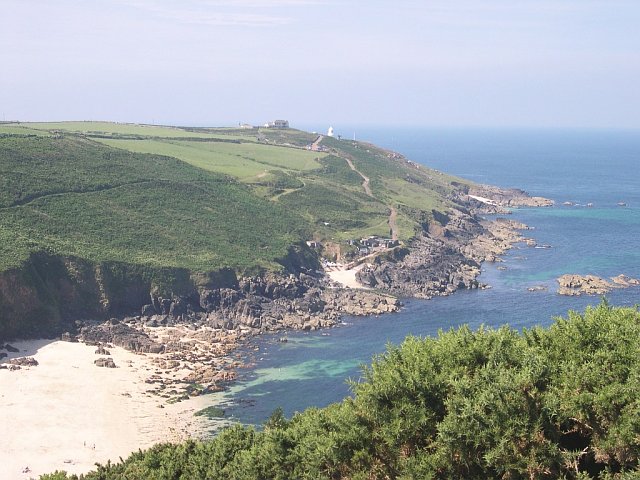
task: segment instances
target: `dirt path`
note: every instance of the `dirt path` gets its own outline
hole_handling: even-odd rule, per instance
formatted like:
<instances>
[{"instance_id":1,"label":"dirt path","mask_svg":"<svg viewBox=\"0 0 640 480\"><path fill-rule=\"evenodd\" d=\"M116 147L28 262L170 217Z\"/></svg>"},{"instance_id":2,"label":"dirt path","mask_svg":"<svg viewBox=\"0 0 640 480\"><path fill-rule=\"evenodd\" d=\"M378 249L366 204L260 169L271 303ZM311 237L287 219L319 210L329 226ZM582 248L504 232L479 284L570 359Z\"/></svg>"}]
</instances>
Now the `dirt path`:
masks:
<instances>
[{"instance_id":1,"label":"dirt path","mask_svg":"<svg viewBox=\"0 0 640 480\"><path fill-rule=\"evenodd\" d=\"M324 136L323 135L319 135L313 143L312 146L311 150L313 151L317 151L319 149L319 145L322 141L324 138Z\"/></svg>"},{"instance_id":2,"label":"dirt path","mask_svg":"<svg viewBox=\"0 0 640 480\"><path fill-rule=\"evenodd\" d=\"M128 186L144 184L145 183L152 183L152 180L136 180L138 181L126 182L121 184L105 186L100 186L93 188L74 190L70 190L55 192L39 194L31 196L15 201L11 204L6 206L0 207L0 210L7 210L16 207L28 206L30 204L44 198L68 195L81 195L102 192Z\"/></svg>"},{"instance_id":3,"label":"dirt path","mask_svg":"<svg viewBox=\"0 0 640 480\"><path fill-rule=\"evenodd\" d=\"M348 164L351 169L355 172L362 177L363 181L362 186L368 196L373 197L372 190L371 192L370 185L370 179L358 170L355 167L350 158L344 157L345 160Z\"/></svg>"},{"instance_id":4,"label":"dirt path","mask_svg":"<svg viewBox=\"0 0 640 480\"><path fill-rule=\"evenodd\" d=\"M389 206L390 212L388 222L389 227L391 232L391 236L392 240L398 240L397 217L397 210L393 207ZM362 177L363 181L362 186L365 191L367 195L373 198L373 195L370 186L370 179L361 172L356 169L351 159L344 157L345 160L351 169L352 170Z\"/></svg>"},{"instance_id":5,"label":"dirt path","mask_svg":"<svg viewBox=\"0 0 640 480\"><path fill-rule=\"evenodd\" d=\"M303 184L303 187L297 188L284 189L284 191L272 197L271 196L271 201L276 201L283 196L287 195L294 192L298 191L307 186L305 182L301 180Z\"/></svg>"},{"instance_id":6,"label":"dirt path","mask_svg":"<svg viewBox=\"0 0 640 480\"><path fill-rule=\"evenodd\" d=\"M391 236L392 240L397 240L398 238L397 225L396 221L397 217L397 211L394 207L390 207L390 213L388 222L391 232Z\"/></svg>"}]
</instances>

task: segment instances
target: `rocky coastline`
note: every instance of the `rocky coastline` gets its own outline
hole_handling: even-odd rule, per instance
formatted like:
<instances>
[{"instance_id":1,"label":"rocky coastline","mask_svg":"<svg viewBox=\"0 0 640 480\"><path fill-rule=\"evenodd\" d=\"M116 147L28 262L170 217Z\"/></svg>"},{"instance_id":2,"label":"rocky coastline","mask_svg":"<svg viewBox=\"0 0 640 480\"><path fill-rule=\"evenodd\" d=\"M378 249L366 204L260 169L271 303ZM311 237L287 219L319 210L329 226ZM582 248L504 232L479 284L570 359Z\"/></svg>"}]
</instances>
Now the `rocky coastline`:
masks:
<instances>
[{"instance_id":1,"label":"rocky coastline","mask_svg":"<svg viewBox=\"0 0 640 480\"><path fill-rule=\"evenodd\" d=\"M513 207L540 207L553 205L553 201L539 197L531 197L525 192L515 189L506 190L495 187L479 185L469 189L462 189L460 194L451 199L459 206L450 210L445 214L433 212L433 218L407 248L397 250L394 255L387 255L378 259L358 272L357 278L364 285L386 291L399 296L425 298L449 295L460 289L488 288L477 280L483 262L501 262L500 256L520 241L532 247L536 245L534 240L524 236L522 232L532 229L527 225L502 217L489 220L485 215L510 214Z\"/></svg>"},{"instance_id":2,"label":"rocky coastline","mask_svg":"<svg viewBox=\"0 0 640 480\"><path fill-rule=\"evenodd\" d=\"M62 339L96 346L96 367L119 367L108 356L109 348L120 347L137 354L150 356L155 367L144 382L150 384L146 393L159 396L171 403L195 396L220 390L237 377L238 370L245 367L247 359L238 354L238 347L247 345L255 335L291 329L309 331L336 326L343 315L368 315L395 312L401 308L400 297L429 298L451 294L459 289L487 288L477 280L483 262L499 262L501 254L518 242L536 243L521 234L530 228L525 225L502 217L489 220L484 216L508 213L510 208L524 206L549 206L551 201L530 196L519 190L506 190L485 186L476 186L471 189L463 188L451 199L454 207L443 213L433 211L430 219L424 223L422 231L410 244L397 247L375 258L357 273L356 278L366 289L340 288L320 271L304 268L295 273L280 274L272 273L222 282L217 286L212 282L181 295L174 294L163 296L151 293L137 315L122 316L105 321L77 320Z\"/></svg>"},{"instance_id":3,"label":"rocky coastline","mask_svg":"<svg viewBox=\"0 0 640 480\"><path fill-rule=\"evenodd\" d=\"M239 282L238 289L224 288L201 290L198 296L166 298L152 296L150 303L143 306L140 315L110 319L106 321L80 320L75 322L75 330L62 334L62 340L96 346L96 367L118 368L125 365L117 365L109 356L111 348L118 347L148 357L154 367L144 381L149 385L145 393L163 398L169 404L197 396L222 390L237 377L238 370L248 367L248 356L238 353L239 347L244 347L257 335L287 330L309 331L336 326L342 315L368 315L394 312L400 309L400 300L390 295L373 291L333 288L323 277L304 274L283 276L273 274L262 277L243 278ZM20 369L17 364L10 369Z\"/></svg>"}]
</instances>

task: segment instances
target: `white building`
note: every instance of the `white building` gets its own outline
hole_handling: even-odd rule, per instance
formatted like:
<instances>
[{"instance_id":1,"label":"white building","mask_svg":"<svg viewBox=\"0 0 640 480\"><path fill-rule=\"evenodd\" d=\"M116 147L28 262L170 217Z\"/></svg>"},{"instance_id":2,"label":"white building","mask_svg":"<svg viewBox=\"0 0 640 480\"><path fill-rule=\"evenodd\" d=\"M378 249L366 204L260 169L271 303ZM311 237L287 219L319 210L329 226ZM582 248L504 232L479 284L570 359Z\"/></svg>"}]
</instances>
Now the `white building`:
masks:
<instances>
[{"instance_id":1,"label":"white building","mask_svg":"<svg viewBox=\"0 0 640 480\"><path fill-rule=\"evenodd\" d=\"M328 137L334 137L334 130L332 126L331 125L328 129L327 134Z\"/></svg>"},{"instance_id":2,"label":"white building","mask_svg":"<svg viewBox=\"0 0 640 480\"><path fill-rule=\"evenodd\" d=\"M268 128L280 128L284 129L289 128L289 124L288 120L275 120L265 124L264 126Z\"/></svg>"}]
</instances>

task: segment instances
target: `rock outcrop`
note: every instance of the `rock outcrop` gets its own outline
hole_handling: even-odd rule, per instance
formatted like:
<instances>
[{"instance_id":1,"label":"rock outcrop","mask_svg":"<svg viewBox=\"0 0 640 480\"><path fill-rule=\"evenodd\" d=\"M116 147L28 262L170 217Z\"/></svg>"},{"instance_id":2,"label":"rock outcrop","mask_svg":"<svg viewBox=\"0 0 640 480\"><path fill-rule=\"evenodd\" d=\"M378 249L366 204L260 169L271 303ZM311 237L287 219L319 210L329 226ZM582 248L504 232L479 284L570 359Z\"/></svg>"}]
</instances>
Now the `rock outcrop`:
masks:
<instances>
[{"instance_id":1,"label":"rock outcrop","mask_svg":"<svg viewBox=\"0 0 640 480\"><path fill-rule=\"evenodd\" d=\"M521 223L502 218L491 221L482 220L471 212L460 209L453 209L445 215L434 213L433 219L425 225L423 233L410 244L407 249L398 249L399 254L377 258L372 265L366 267L358 272L357 278L362 284L387 291L395 295L425 298L448 295L459 289L485 288L477 281L482 261L499 261L499 256L512 247L514 243L525 240L519 232L530 228Z\"/></svg>"},{"instance_id":2,"label":"rock outcrop","mask_svg":"<svg viewBox=\"0 0 640 480\"><path fill-rule=\"evenodd\" d=\"M154 341L148 333L159 327L173 327L179 324L190 324L196 329L203 327L228 331L241 329L252 333L271 332L285 329L312 330L336 325L342 315L361 315L378 314L397 311L400 307L398 299L389 295L372 291L328 288L325 278L303 274L295 275L271 275L242 278L238 282L237 288L202 288L197 296L166 298L152 296L152 302L142 308L140 316L126 318L122 321L114 319L104 322L81 322L78 339L86 343L100 345L95 352L105 354L104 344L112 344L137 353L160 353L171 346L167 344ZM174 305L181 305L179 310Z\"/></svg>"},{"instance_id":3,"label":"rock outcrop","mask_svg":"<svg viewBox=\"0 0 640 480\"><path fill-rule=\"evenodd\" d=\"M81 327L79 335L79 339L85 343L99 345L99 349L95 352L98 353L105 347L100 347L100 344L107 343L122 347L127 350L139 353L157 353L163 350L163 346L150 339L148 335L116 319L115 319L99 324L91 324Z\"/></svg>"},{"instance_id":4,"label":"rock outcrop","mask_svg":"<svg viewBox=\"0 0 640 480\"><path fill-rule=\"evenodd\" d=\"M623 274L611 278L613 284L619 287L624 288L640 285L640 279L632 278Z\"/></svg>"},{"instance_id":5,"label":"rock outcrop","mask_svg":"<svg viewBox=\"0 0 640 480\"><path fill-rule=\"evenodd\" d=\"M608 280L594 275L565 274L557 279L559 286L557 293L561 295L574 296L585 295L602 295L607 293L616 288L626 288L640 285L640 280L621 274Z\"/></svg>"},{"instance_id":6,"label":"rock outcrop","mask_svg":"<svg viewBox=\"0 0 640 480\"><path fill-rule=\"evenodd\" d=\"M113 368L117 368L115 363L113 359L111 357L105 358L106 357L102 357L100 358L95 360L94 363L96 366L100 367Z\"/></svg>"},{"instance_id":7,"label":"rock outcrop","mask_svg":"<svg viewBox=\"0 0 640 480\"><path fill-rule=\"evenodd\" d=\"M7 361L8 364L13 365L24 367L29 367L38 366L39 362L32 357L16 357L18 358L13 358Z\"/></svg>"},{"instance_id":8,"label":"rock outcrop","mask_svg":"<svg viewBox=\"0 0 640 480\"><path fill-rule=\"evenodd\" d=\"M504 189L488 185L473 185L467 192L469 201L482 204L482 207L492 206L496 208L531 207L546 207L554 205L554 201L541 197L531 196L525 191L518 189Z\"/></svg>"}]
</instances>

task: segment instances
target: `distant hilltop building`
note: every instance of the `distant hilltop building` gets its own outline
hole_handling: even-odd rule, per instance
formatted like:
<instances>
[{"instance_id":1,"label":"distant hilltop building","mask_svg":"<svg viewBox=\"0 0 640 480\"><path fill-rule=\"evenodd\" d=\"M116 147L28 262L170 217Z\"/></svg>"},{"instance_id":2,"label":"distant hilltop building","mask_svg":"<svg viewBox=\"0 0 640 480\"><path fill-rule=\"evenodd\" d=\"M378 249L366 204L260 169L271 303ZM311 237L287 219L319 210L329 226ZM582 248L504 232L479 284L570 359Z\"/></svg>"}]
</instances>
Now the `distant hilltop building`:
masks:
<instances>
[{"instance_id":1,"label":"distant hilltop building","mask_svg":"<svg viewBox=\"0 0 640 480\"><path fill-rule=\"evenodd\" d=\"M268 122L263 125L267 128L277 128L284 129L289 128L289 124L288 120L273 120L275 121Z\"/></svg>"},{"instance_id":2,"label":"distant hilltop building","mask_svg":"<svg viewBox=\"0 0 640 480\"><path fill-rule=\"evenodd\" d=\"M328 129L327 134L328 137L334 137L334 130L332 126L331 125Z\"/></svg>"},{"instance_id":3,"label":"distant hilltop building","mask_svg":"<svg viewBox=\"0 0 640 480\"><path fill-rule=\"evenodd\" d=\"M253 125L245 123L239 123L238 127L241 129L253 129L254 127Z\"/></svg>"}]
</instances>

